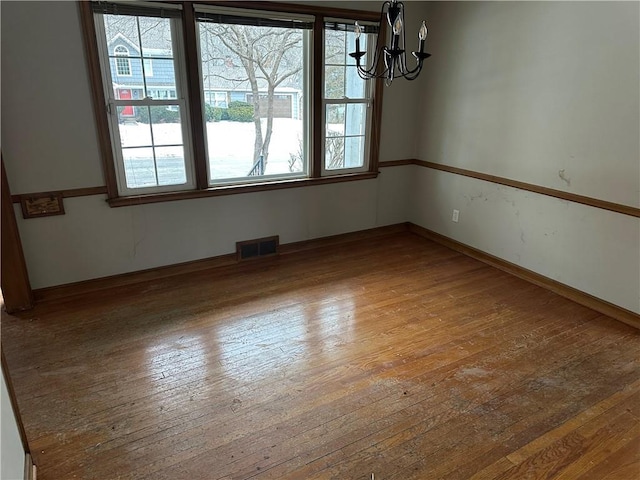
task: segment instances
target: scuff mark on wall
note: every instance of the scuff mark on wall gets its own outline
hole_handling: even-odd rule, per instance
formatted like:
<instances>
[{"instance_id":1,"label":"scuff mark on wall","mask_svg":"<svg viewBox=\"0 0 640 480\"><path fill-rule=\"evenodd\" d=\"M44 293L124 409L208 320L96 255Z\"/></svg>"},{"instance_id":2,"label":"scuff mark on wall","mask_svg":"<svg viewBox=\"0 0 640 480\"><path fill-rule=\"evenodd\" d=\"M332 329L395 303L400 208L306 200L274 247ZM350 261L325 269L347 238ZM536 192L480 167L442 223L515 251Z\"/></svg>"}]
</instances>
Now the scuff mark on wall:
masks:
<instances>
[{"instance_id":1,"label":"scuff mark on wall","mask_svg":"<svg viewBox=\"0 0 640 480\"><path fill-rule=\"evenodd\" d=\"M483 191L476 195L463 195L463 196L466 200L467 205L470 205L474 200L479 199L485 199L483 200L487 202L488 198Z\"/></svg>"},{"instance_id":2,"label":"scuff mark on wall","mask_svg":"<svg viewBox=\"0 0 640 480\"><path fill-rule=\"evenodd\" d=\"M571 185L571 180L570 178L566 176L565 169L561 169L560 171L559 169L558 175L561 180L566 183L567 187Z\"/></svg>"}]
</instances>

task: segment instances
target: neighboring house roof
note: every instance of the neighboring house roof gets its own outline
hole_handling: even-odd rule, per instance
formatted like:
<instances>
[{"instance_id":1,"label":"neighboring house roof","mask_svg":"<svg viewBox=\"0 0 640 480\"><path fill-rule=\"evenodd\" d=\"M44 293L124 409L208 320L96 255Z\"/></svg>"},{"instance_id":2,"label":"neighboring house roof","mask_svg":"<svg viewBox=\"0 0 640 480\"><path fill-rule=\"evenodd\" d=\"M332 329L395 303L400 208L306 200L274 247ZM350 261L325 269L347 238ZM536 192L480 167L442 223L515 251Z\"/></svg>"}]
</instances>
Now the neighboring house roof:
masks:
<instances>
[{"instance_id":1,"label":"neighboring house roof","mask_svg":"<svg viewBox=\"0 0 640 480\"><path fill-rule=\"evenodd\" d=\"M245 69L242 65L233 64L233 66L225 65L214 65L213 62L203 63L203 82L206 89L211 85L211 89L216 90L227 90L231 91L236 90L247 91L251 91L251 85L247 77ZM292 80L276 86L276 91L285 92L299 92L303 90ZM266 91L268 86L266 79L258 77L257 82L260 91ZM211 79L210 83L207 81Z\"/></svg>"},{"instance_id":2,"label":"neighboring house roof","mask_svg":"<svg viewBox=\"0 0 640 480\"><path fill-rule=\"evenodd\" d=\"M108 43L109 47L113 45L114 47L123 43L128 44L129 48L135 50L139 55L139 49L137 45L122 34L119 33L113 37ZM114 49L109 48L110 54Z\"/></svg>"}]
</instances>

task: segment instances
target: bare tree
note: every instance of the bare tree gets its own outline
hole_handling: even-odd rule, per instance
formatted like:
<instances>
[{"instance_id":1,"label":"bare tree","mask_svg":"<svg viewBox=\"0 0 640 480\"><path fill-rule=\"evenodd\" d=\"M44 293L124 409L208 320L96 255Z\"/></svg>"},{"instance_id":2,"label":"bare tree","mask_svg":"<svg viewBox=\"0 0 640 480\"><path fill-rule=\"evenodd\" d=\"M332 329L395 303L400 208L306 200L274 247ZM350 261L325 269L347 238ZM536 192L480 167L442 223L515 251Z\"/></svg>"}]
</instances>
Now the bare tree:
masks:
<instances>
[{"instance_id":1,"label":"bare tree","mask_svg":"<svg viewBox=\"0 0 640 480\"><path fill-rule=\"evenodd\" d=\"M344 168L345 161L344 153L345 141L344 137L331 130L327 132L325 147L325 156L326 168L330 170L333 169ZM302 171L302 166L304 163L304 151L302 139L298 137L298 148L297 152L289 154L289 168L290 172L297 172Z\"/></svg>"},{"instance_id":2,"label":"bare tree","mask_svg":"<svg viewBox=\"0 0 640 480\"><path fill-rule=\"evenodd\" d=\"M275 89L286 82L291 82L302 72L302 31L294 29L221 24L215 23L202 23L200 27L203 64L231 56L242 65L243 71L241 75L227 68L213 73L213 76L236 85L247 83L251 91L254 114L255 139L254 144L254 163L262 154L266 165L273 128ZM266 118L266 124L263 132L261 118Z\"/></svg>"},{"instance_id":3,"label":"bare tree","mask_svg":"<svg viewBox=\"0 0 640 480\"><path fill-rule=\"evenodd\" d=\"M172 50L171 30L168 20L155 17L139 17L123 15L105 15L104 17L107 42L113 40L116 36L119 33L139 47L141 42L147 48L163 49L168 51Z\"/></svg>"}]
</instances>

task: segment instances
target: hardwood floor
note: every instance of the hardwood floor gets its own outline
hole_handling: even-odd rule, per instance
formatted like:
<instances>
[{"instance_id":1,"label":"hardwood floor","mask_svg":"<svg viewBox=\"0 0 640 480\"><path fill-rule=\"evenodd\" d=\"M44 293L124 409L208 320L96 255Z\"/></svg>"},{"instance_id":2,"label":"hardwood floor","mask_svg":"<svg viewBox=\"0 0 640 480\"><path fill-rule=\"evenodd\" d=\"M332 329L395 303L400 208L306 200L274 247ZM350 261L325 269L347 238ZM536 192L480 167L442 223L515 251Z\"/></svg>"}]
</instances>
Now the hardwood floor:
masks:
<instances>
[{"instance_id":1,"label":"hardwood floor","mask_svg":"<svg viewBox=\"0 0 640 480\"><path fill-rule=\"evenodd\" d=\"M631 479L640 477L640 336L637 330L411 233L400 233L353 244L322 249L48 302L17 318L2 314L2 342L40 480L83 479L370 479L373 473L376 479Z\"/></svg>"}]
</instances>

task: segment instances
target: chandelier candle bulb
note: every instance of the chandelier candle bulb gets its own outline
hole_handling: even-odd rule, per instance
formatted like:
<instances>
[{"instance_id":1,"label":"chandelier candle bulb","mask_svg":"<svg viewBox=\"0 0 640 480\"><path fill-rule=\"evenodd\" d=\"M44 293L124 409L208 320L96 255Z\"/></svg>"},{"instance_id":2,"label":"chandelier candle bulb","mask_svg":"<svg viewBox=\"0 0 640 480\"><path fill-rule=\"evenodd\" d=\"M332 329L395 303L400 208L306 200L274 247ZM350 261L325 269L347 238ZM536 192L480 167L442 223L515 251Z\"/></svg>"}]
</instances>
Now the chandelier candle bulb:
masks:
<instances>
[{"instance_id":1,"label":"chandelier candle bulb","mask_svg":"<svg viewBox=\"0 0 640 480\"><path fill-rule=\"evenodd\" d=\"M394 23L393 27L393 31L394 35L399 36L402 30L402 21L400 17L398 17Z\"/></svg>"},{"instance_id":2,"label":"chandelier candle bulb","mask_svg":"<svg viewBox=\"0 0 640 480\"><path fill-rule=\"evenodd\" d=\"M418 33L418 35L420 43L420 53L424 53L424 46L425 42L428 32L425 21L423 21Z\"/></svg>"},{"instance_id":3,"label":"chandelier candle bulb","mask_svg":"<svg viewBox=\"0 0 640 480\"><path fill-rule=\"evenodd\" d=\"M419 38L421 41L425 41L428 33L428 30L426 26L426 22L422 20L422 24L419 30Z\"/></svg>"}]
</instances>

